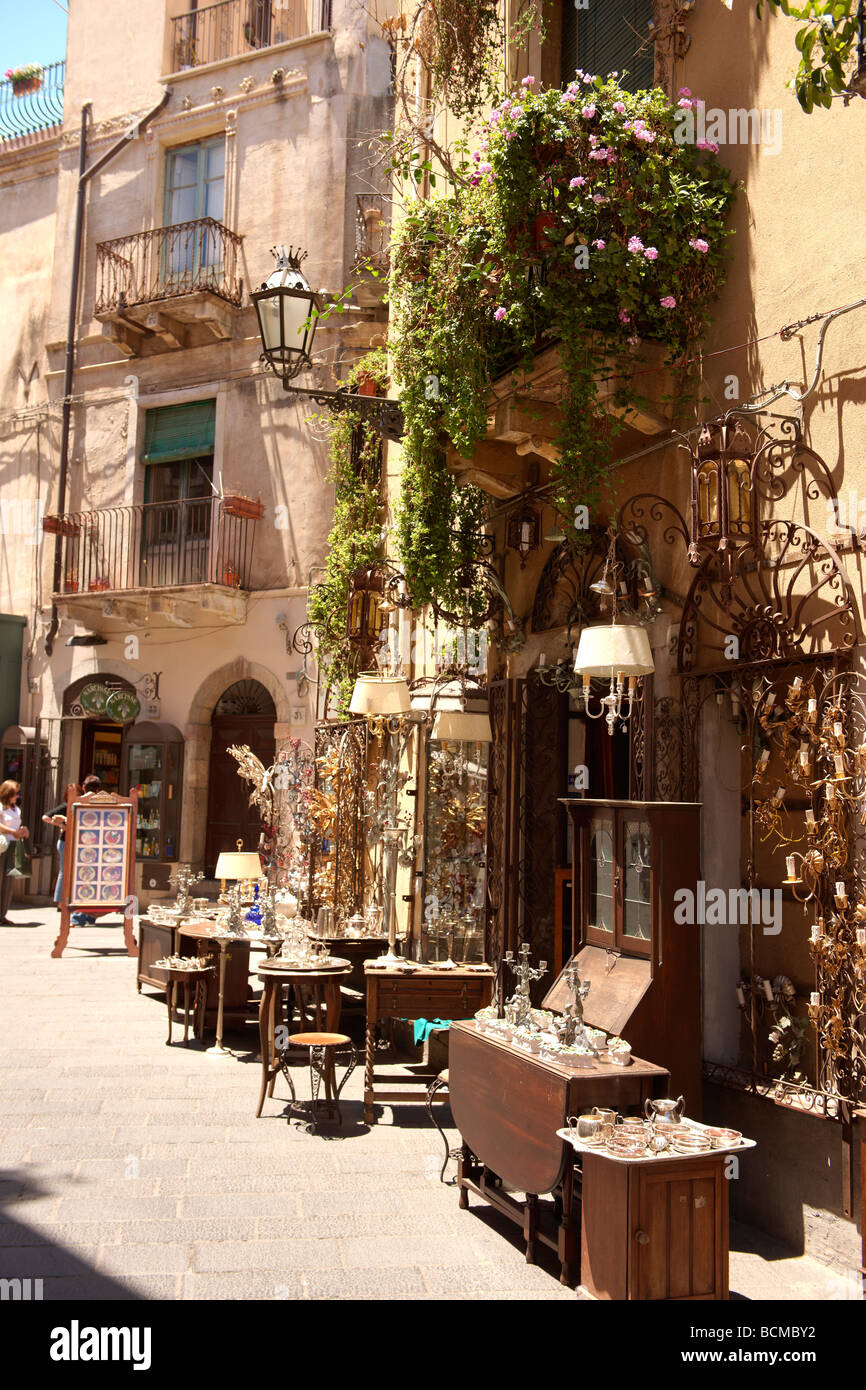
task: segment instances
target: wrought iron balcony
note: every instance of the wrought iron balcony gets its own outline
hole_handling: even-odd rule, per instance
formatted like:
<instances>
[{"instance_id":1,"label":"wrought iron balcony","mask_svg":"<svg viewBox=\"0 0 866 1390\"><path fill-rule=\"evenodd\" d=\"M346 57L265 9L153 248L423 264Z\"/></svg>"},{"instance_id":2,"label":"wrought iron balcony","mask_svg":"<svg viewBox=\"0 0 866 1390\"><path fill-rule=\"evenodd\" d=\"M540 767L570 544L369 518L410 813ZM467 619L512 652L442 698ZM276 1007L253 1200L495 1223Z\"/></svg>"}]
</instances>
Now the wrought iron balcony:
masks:
<instances>
[{"instance_id":1,"label":"wrought iron balcony","mask_svg":"<svg viewBox=\"0 0 866 1390\"><path fill-rule=\"evenodd\" d=\"M0 142L53 131L62 124L65 71L65 60L44 66L34 78L16 82L10 79L0 80Z\"/></svg>"},{"instance_id":2,"label":"wrought iron balcony","mask_svg":"<svg viewBox=\"0 0 866 1390\"><path fill-rule=\"evenodd\" d=\"M238 621L245 611L245 591L249 589L256 517L238 514L245 510L215 496L201 499L122 506L44 518L43 529L59 537L61 548L61 581L54 600L64 603L69 611L99 626L99 620L140 621L160 615L168 623L186 627L216 620Z\"/></svg>"},{"instance_id":3,"label":"wrought iron balcony","mask_svg":"<svg viewBox=\"0 0 866 1390\"><path fill-rule=\"evenodd\" d=\"M330 0L223 0L219 3L191 11L172 20L172 71L176 72L250 53L328 29L330 22Z\"/></svg>"},{"instance_id":4,"label":"wrought iron balcony","mask_svg":"<svg viewBox=\"0 0 866 1390\"><path fill-rule=\"evenodd\" d=\"M237 273L241 237L210 217L133 234L97 245L97 275L95 316L109 326L108 334L133 356L146 338L154 338L156 348L185 346L188 327L204 325L214 337L224 338L232 336L232 309L242 305L242 282Z\"/></svg>"}]
</instances>

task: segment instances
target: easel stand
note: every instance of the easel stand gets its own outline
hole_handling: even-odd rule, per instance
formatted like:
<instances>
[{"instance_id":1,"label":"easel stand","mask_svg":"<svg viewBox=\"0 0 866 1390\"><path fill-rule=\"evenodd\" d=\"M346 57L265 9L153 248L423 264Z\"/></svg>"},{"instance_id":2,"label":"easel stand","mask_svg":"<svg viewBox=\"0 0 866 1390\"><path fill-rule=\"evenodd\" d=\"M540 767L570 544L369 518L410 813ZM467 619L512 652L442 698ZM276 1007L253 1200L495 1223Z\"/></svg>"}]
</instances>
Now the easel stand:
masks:
<instances>
[{"instance_id":1,"label":"easel stand","mask_svg":"<svg viewBox=\"0 0 866 1390\"><path fill-rule=\"evenodd\" d=\"M133 926L135 903L133 895L135 859L135 834L137 815L137 792L133 791L126 798L104 791L80 798L70 793L67 800L67 816L60 919L60 929L51 954L52 958L60 958L68 942L72 912L79 912L98 917L122 911L125 947L129 956L138 955ZM85 875L88 881L87 890L81 890Z\"/></svg>"}]
</instances>

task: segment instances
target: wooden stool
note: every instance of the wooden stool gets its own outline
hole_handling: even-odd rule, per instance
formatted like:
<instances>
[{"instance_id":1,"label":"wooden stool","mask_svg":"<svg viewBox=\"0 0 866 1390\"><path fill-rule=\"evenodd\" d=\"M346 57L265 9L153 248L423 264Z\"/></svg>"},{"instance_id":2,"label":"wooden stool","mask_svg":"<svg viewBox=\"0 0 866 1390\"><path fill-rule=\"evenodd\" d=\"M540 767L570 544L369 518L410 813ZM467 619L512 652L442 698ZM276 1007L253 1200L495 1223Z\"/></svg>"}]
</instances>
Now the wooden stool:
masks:
<instances>
[{"instance_id":1,"label":"wooden stool","mask_svg":"<svg viewBox=\"0 0 866 1390\"><path fill-rule=\"evenodd\" d=\"M447 1138L435 1115L432 1102L440 1090L447 1090L449 1082L449 1073L446 1068L434 1078L427 1089L425 1104L431 1120L437 1129L443 1141L445 1148L445 1158L440 1173L440 1182L444 1182L447 1165L450 1158L460 1158L461 1148L450 1149Z\"/></svg>"},{"instance_id":2,"label":"wooden stool","mask_svg":"<svg viewBox=\"0 0 866 1390\"><path fill-rule=\"evenodd\" d=\"M168 1034L166 1045L171 1045L173 1012L176 1005L178 985L182 985L184 1000L184 1047L188 1046L188 1037L191 985L196 986L193 1001L193 1021L194 1035L199 1038L203 1037L204 1025L204 1015L207 987L207 978L213 971L212 965L193 969L173 969L162 967L167 975L166 996L168 1015Z\"/></svg>"},{"instance_id":3,"label":"wooden stool","mask_svg":"<svg viewBox=\"0 0 866 1390\"><path fill-rule=\"evenodd\" d=\"M288 1036L288 1044L300 1047L308 1047L311 1083L311 1131L315 1133L318 1113L320 1082L325 1081L325 1100L320 1103L329 1108L335 1108L339 1123L343 1124L338 1097L357 1063L357 1052L354 1044L348 1036L340 1033L312 1032L303 1032ZM335 1061L336 1053L341 1047L350 1051L349 1061L341 1082L337 1086Z\"/></svg>"}]
</instances>

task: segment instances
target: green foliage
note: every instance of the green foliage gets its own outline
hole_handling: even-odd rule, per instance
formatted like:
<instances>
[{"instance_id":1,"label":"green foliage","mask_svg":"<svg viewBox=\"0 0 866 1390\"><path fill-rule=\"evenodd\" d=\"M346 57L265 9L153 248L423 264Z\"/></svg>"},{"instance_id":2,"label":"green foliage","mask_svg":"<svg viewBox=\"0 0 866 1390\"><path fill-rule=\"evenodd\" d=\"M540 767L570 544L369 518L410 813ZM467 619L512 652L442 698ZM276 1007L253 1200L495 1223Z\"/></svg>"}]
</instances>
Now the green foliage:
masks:
<instances>
[{"instance_id":1,"label":"green foliage","mask_svg":"<svg viewBox=\"0 0 866 1390\"><path fill-rule=\"evenodd\" d=\"M349 410L334 418L330 442L331 476L336 492L334 519L329 538L324 577L309 591L308 619L317 637L318 661L341 712L347 711L354 680L354 655L346 638L347 609L352 578L356 570L379 559L381 538L380 483L381 440L374 425L363 422L358 412ZM362 358L348 375L348 384L355 387L363 374L374 376L379 394L388 393L387 354L380 348Z\"/></svg>"},{"instance_id":2,"label":"green foliage","mask_svg":"<svg viewBox=\"0 0 866 1390\"><path fill-rule=\"evenodd\" d=\"M804 112L811 113L816 106L830 109L834 96L856 91L866 96L866 74L861 61L854 79L850 79L845 70L855 54L863 22L860 0L812 0L802 6L793 5L787 0L758 0L755 11L761 19L765 3L771 13L781 13L803 23L795 38L795 45L800 55L799 67L790 84Z\"/></svg>"},{"instance_id":3,"label":"green foliage","mask_svg":"<svg viewBox=\"0 0 866 1390\"><path fill-rule=\"evenodd\" d=\"M476 513L481 505L468 489L457 489L444 464L447 445L468 457L486 432L488 385L509 366L528 367L539 348L558 341L565 371L557 503L566 520L580 503L595 507L618 423L600 408L606 378L616 378L615 404L640 404L640 366L634 355L643 339L663 344L674 363L704 330L727 260L725 219L735 195L729 177L709 154L682 140L683 115L660 91L625 93L613 79L594 78L535 95L526 85L493 110L478 151L466 168L467 185L450 200L436 199L414 206L399 231L392 260L392 348L406 422L404 485L397 519L400 554L413 598L424 602L454 578L454 554L447 541L462 505Z\"/></svg>"}]
</instances>

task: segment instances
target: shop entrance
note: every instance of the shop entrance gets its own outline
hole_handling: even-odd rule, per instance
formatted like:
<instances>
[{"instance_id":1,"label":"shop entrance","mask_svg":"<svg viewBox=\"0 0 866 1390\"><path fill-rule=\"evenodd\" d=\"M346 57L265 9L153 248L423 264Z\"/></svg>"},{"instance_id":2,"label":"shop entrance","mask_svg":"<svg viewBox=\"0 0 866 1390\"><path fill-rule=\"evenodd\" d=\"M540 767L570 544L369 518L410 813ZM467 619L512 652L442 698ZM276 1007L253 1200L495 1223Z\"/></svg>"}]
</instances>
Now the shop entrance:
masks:
<instances>
[{"instance_id":1,"label":"shop entrance","mask_svg":"<svg viewBox=\"0 0 866 1390\"><path fill-rule=\"evenodd\" d=\"M218 701L213 713L209 778L205 868L205 875L212 878L218 855L223 851L234 850L239 838L248 852L257 848L261 827L261 820L257 807L249 805L249 785L237 775L237 762L227 751L230 745L247 745L266 767L274 762L276 709L271 695L261 683L251 678L231 685Z\"/></svg>"}]
</instances>

